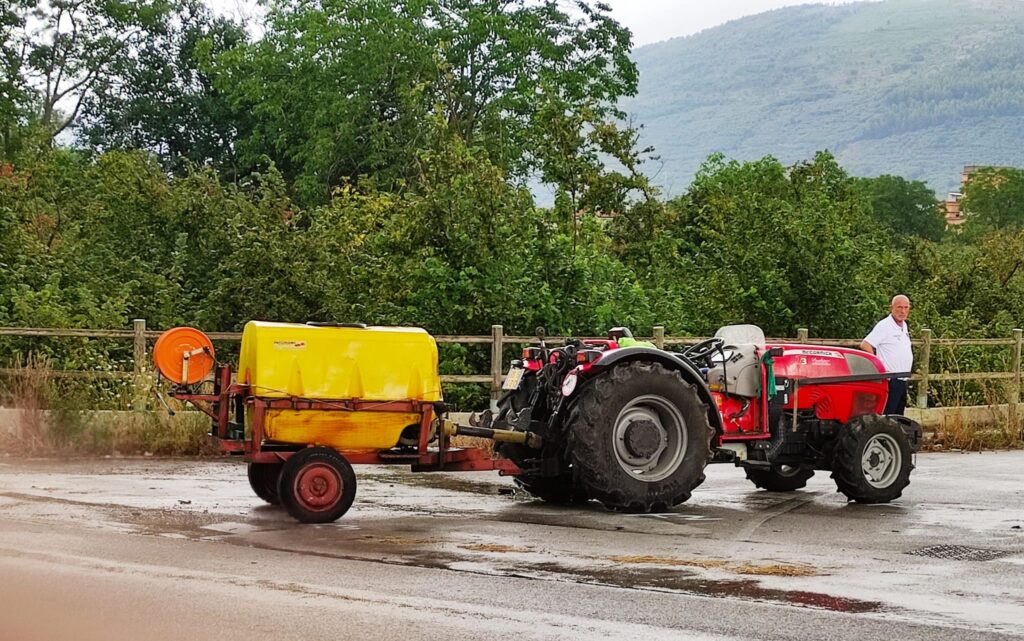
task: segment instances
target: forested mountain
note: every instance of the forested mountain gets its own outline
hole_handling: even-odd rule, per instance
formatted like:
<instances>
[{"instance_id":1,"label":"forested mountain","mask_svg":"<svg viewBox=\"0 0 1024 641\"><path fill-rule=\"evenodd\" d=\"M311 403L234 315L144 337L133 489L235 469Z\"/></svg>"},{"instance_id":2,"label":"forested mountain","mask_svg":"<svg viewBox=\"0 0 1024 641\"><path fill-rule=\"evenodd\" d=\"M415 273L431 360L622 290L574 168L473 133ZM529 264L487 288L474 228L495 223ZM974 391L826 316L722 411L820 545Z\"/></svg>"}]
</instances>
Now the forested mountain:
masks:
<instances>
[{"instance_id":1,"label":"forested mountain","mask_svg":"<svg viewBox=\"0 0 1024 641\"><path fill-rule=\"evenodd\" d=\"M829 149L850 174L868 176L892 174L925 181L941 196L958 186L963 164L1024 166L1024 2L1017 0L889 0L841 5L808 5L780 9L742 19L690 36L638 48L632 54L640 72L639 95L623 104L633 123L644 127L641 142L654 146L663 166L653 163L646 168L671 196L685 190L703 159L715 151L740 160L755 159L770 154L787 164L811 156L815 150Z\"/></svg>"}]
</instances>

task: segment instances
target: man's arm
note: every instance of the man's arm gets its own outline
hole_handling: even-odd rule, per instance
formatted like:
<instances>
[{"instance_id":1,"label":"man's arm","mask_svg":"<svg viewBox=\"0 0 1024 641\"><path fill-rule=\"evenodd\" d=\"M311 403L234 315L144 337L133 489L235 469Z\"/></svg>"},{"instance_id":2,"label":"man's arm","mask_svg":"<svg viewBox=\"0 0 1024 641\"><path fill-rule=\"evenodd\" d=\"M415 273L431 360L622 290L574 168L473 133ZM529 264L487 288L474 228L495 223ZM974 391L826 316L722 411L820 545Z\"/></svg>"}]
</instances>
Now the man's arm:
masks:
<instances>
[{"instance_id":1,"label":"man's arm","mask_svg":"<svg viewBox=\"0 0 1024 641\"><path fill-rule=\"evenodd\" d=\"M883 326L885 319L876 324L864 339L860 345L860 349L873 355L877 355L877 346L885 340L885 333Z\"/></svg>"}]
</instances>

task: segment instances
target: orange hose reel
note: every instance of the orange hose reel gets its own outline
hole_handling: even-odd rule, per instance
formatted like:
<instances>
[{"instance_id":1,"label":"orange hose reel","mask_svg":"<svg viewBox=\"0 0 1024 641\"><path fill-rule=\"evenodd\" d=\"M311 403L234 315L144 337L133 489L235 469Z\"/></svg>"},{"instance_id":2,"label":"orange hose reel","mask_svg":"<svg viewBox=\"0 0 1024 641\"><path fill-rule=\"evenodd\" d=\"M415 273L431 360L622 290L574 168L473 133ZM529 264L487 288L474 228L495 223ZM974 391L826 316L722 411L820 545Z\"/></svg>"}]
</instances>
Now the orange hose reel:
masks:
<instances>
[{"instance_id":1,"label":"orange hose reel","mask_svg":"<svg viewBox=\"0 0 1024 641\"><path fill-rule=\"evenodd\" d=\"M208 375L215 365L214 349L210 338L200 330L190 327L177 327L165 331L157 340L153 349L153 358L155 366L163 377L177 384L193 384L202 380Z\"/></svg>"}]
</instances>

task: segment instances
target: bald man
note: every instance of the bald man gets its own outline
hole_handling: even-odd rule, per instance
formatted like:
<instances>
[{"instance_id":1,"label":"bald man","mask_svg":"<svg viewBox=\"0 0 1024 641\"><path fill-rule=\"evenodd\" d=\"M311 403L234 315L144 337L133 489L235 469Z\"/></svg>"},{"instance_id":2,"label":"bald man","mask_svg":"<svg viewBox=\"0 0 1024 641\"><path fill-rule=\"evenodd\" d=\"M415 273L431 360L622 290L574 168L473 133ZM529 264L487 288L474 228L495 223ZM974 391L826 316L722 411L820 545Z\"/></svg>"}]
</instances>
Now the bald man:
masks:
<instances>
[{"instance_id":1,"label":"bald man","mask_svg":"<svg viewBox=\"0 0 1024 641\"><path fill-rule=\"evenodd\" d=\"M882 362L887 372L910 372L913 364L912 349L907 320L911 307L909 298L901 294L893 297L890 306L890 315L878 322L861 344L861 349L877 356ZM889 390L888 398L884 413L902 415L905 409L907 394L907 380L894 378L888 380Z\"/></svg>"}]
</instances>

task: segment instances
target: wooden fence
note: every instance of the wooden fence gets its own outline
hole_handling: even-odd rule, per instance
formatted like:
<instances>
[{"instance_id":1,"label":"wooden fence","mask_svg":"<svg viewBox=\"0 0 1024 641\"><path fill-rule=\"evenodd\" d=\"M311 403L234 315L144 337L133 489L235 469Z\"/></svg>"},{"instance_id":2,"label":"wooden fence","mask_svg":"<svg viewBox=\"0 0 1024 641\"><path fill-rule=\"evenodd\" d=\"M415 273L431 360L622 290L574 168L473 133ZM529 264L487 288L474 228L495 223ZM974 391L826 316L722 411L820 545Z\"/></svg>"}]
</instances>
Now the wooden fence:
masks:
<instances>
[{"instance_id":1,"label":"wooden fence","mask_svg":"<svg viewBox=\"0 0 1024 641\"><path fill-rule=\"evenodd\" d=\"M933 339L931 329L920 330L920 337L912 341L917 350L915 372L910 381L917 383L917 407L926 408L929 386L938 382L975 380L986 381L1008 380L1006 400L1013 414L1020 400L1021 382L1022 329L1013 329L1011 337L988 339ZM62 370L52 372L55 377L81 377L143 380L151 374L148 355L148 344L163 332L147 330L145 319L136 319L131 330L0 327L0 336L29 337L67 337L129 339L133 341L133 371L93 372ZM503 325L492 325L490 336L466 336L454 335L434 336L437 343L486 344L491 345L491 361L489 374L441 375L442 382L452 384L488 384L493 398L498 394L505 371L504 346L521 345L537 341L533 336L504 335ZM1009 348L1011 357L1009 371L993 372L933 372L931 368L932 348L937 346L963 347L976 346ZM769 338L767 342L846 346L859 346L861 339L822 339L809 337L807 329L800 328L796 337ZM645 337L661 347L695 344L706 337L666 337L663 326L655 326L651 336ZM241 341L241 332L208 332L212 340ZM0 374L15 375L21 370L0 368ZM546 337L550 344L559 344L565 337Z\"/></svg>"}]
</instances>

